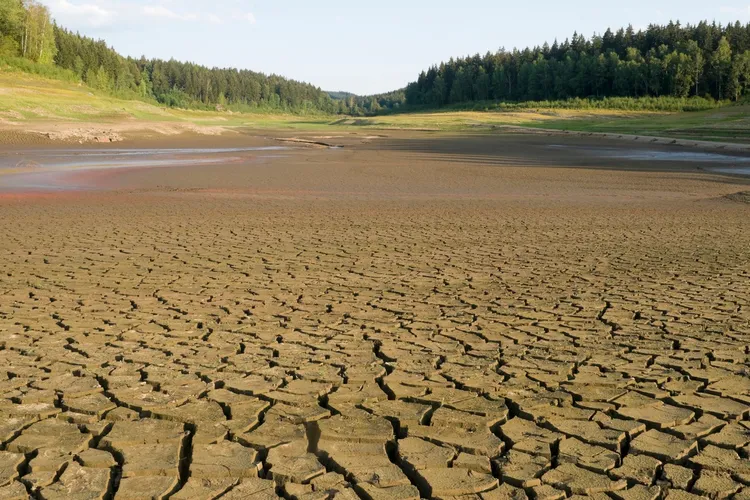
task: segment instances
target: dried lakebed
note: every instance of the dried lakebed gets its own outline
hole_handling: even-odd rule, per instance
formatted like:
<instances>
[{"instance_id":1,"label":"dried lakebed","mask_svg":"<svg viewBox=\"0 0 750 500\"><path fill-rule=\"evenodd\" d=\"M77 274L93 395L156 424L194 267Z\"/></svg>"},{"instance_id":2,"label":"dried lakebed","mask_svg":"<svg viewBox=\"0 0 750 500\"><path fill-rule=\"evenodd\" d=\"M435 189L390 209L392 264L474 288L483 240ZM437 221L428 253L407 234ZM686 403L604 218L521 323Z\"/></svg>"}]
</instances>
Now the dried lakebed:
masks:
<instances>
[{"instance_id":1,"label":"dried lakebed","mask_svg":"<svg viewBox=\"0 0 750 500\"><path fill-rule=\"evenodd\" d=\"M267 165L192 165L179 168L127 169L107 181L140 188L131 192L77 192L48 197L0 197L0 443L0 498L231 499L555 499L588 497L621 500L749 498L750 490L750 352L750 221L748 205L726 197L748 189L741 179L695 174L547 168L532 154L535 145L495 142L485 146L512 159L484 158L469 164L442 153L360 149L292 151ZM560 166L580 161L557 153ZM529 165L516 169L517 156Z\"/></svg>"}]
</instances>

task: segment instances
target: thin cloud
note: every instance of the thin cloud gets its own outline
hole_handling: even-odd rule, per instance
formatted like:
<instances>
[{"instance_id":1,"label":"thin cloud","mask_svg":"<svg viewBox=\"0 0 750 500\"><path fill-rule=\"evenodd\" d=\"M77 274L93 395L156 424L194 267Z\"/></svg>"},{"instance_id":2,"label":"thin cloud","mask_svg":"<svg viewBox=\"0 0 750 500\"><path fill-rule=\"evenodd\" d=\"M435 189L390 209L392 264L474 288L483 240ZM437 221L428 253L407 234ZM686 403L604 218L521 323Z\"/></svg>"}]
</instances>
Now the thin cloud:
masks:
<instances>
[{"instance_id":1,"label":"thin cloud","mask_svg":"<svg viewBox=\"0 0 750 500\"><path fill-rule=\"evenodd\" d=\"M741 15L745 16L750 15L750 6L744 7L738 7L722 6L718 9L722 14Z\"/></svg>"},{"instance_id":2,"label":"thin cloud","mask_svg":"<svg viewBox=\"0 0 750 500\"><path fill-rule=\"evenodd\" d=\"M50 7L54 15L64 18L77 18L82 20L87 24L91 26L102 26L110 23L116 18L116 12L105 8L97 4L89 3L76 4L66 0L56 0L50 3Z\"/></svg>"},{"instance_id":3,"label":"thin cloud","mask_svg":"<svg viewBox=\"0 0 750 500\"><path fill-rule=\"evenodd\" d=\"M142 9L143 14L150 17L187 21L197 20L198 16L192 13L186 14L180 14L160 5L158 6L144 6Z\"/></svg>"},{"instance_id":4,"label":"thin cloud","mask_svg":"<svg viewBox=\"0 0 750 500\"><path fill-rule=\"evenodd\" d=\"M235 20L236 19L249 22L251 24L256 24L257 20L252 12L249 12L241 14L235 16Z\"/></svg>"},{"instance_id":5,"label":"thin cloud","mask_svg":"<svg viewBox=\"0 0 750 500\"><path fill-rule=\"evenodd\" d=\"M49 0L40 0L49 6L54 18L63 25L74 28L86 26L93 28L101 28L105 27L119 29L136 22L150 20L154 22L172 21L177 22L201 22L214 25L221 25L228 21L242 22L256 25L256 17L252 12L224 11L213 9L206 11L200 6L184 12L178 7L187 7L172 0Z\"/></svg>"}]
</instances>

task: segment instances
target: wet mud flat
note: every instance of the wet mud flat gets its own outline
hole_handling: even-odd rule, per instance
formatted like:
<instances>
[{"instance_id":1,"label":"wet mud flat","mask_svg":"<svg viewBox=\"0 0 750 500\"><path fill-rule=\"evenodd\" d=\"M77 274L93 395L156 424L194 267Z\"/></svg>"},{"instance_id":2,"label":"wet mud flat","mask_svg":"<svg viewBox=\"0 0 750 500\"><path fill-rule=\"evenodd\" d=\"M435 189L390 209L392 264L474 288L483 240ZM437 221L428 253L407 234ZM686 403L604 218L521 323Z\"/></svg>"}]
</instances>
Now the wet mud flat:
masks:
<instances>
[{"instance_id":1,"label":"wet mud flat","mask_svg":"<svg viewBox=\"0 0 750 500\"><path fill-rule=\"evenodd\" d=\"M17 191L0 196L0 316L2 495L65 499L74 493L115 498L312 498L476 499L596 497L601 498L743 498L748 494L750 318L750 205L730 197L749 190L745 178L708 173L702 160L647 167L639 160L600 158L549 149L545 140L409 135L336 150L288 150L277 158L162 168L116 168L95 182L95 189L58 192Z\"/></svg>"},{"instance_id":2,"label":"wet mud flat","mask_svg":"<svg viewBox=\"0 0 750 500\"><path fill-rule=\"evenodd\" d=\"M643 143L635 145L616 140L516 135L461 135L404 133L387 136L367 136L364 142L357 134L326 137L327 143L321 143L319 136L303 137L251 137L251 145L239 140L216 140L195 145L189 140L171 142L165 147L159 147L159 142L135 143L126 147L6 148L0 151L0 190L22 192L26 190L61 191L88 189L116 190L120 188L119 180L133 178L132 171L146 171L133 187L150 187L156 179L190 181L195 188L243 188L236 178L252 172L254 165L292 156L305 158L312 157L340 173L339 164L356 154L366 165L374 155L412 155L419 161L450 162L454 173L474 165L489 167L554 167L653 172L703 173L750 177L750 154L731 152L721 153ZM151 171L160 167L179 168L184 172L167 171L159 173ZM405 178L402 187L408 193L414 182ZM292 161L279 163L277 171L283 172ZM301 180L314 184L316 175ZM326 145L321 151L305 147ZM348 166L356 168L356 159ZM225 167L215 170L203 167ZM344 177L359 177L344 173Z\"/></svg>"}]
</instances>

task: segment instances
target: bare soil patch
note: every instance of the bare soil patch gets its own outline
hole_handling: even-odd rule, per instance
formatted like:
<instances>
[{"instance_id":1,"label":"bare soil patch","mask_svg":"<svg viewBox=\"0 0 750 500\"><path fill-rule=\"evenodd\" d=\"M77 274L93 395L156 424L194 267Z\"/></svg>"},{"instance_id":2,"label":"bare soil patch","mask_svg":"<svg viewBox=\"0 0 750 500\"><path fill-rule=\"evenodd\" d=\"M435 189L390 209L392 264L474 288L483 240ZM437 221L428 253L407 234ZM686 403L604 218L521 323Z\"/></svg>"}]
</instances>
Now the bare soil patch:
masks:
<instances>
[{"instance_id":1,"label":"bare soil patch","mask_svg":"<svg viewBox=\"0 0 750 500\"><path fill-rule=\"evenodd\" d=\"M735 193L727 195L726 194L726 198L732 201L740 203L750 204L750 191L744 191L742 192Z\"/></svg>"}]
</instances>

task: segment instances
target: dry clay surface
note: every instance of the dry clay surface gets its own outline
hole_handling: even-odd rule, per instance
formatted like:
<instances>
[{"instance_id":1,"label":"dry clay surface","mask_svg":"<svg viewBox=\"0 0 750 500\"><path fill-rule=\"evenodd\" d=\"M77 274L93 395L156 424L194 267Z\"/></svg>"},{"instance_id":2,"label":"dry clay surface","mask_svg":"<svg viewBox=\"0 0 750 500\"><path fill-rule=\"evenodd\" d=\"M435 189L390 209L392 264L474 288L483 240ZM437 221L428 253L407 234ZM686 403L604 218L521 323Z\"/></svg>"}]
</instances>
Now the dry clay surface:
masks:
<instances>
[{"instance_id":1,"label":"dry clay surface","mask_svg":"<svg viewBox=\"0 0 750 500\"><path fill-rule=\"evenodd\" d=\"M325 201L299 195L318 164L320 188L343 164L324 167L322 152L276 161L289 189L273 198L256 196L259 184L277 186L271 171L237 176L234 191L179 191L143 185L143 191L0 199L0 499L149 499L502 499L609 498L623 500L750 498L750 352L750 213L747 205L724 198L743 186L682 176L584 170L499 171L493 164L451 177L450 161L366 152L336 157L342 162L370 158L366 168L338 184L342 194L368 183L377 192L390 192L395 175L413 175L421 194L417 201L400 191L395 199L352 199L329 188ZM519 188L513 197L470 199L467 181L498 192L510 183ZM179 169L159 169L158 185L186 182ZM566 186L566 198L544 201L558 184Z\"/></svg>"}]
</instances>

